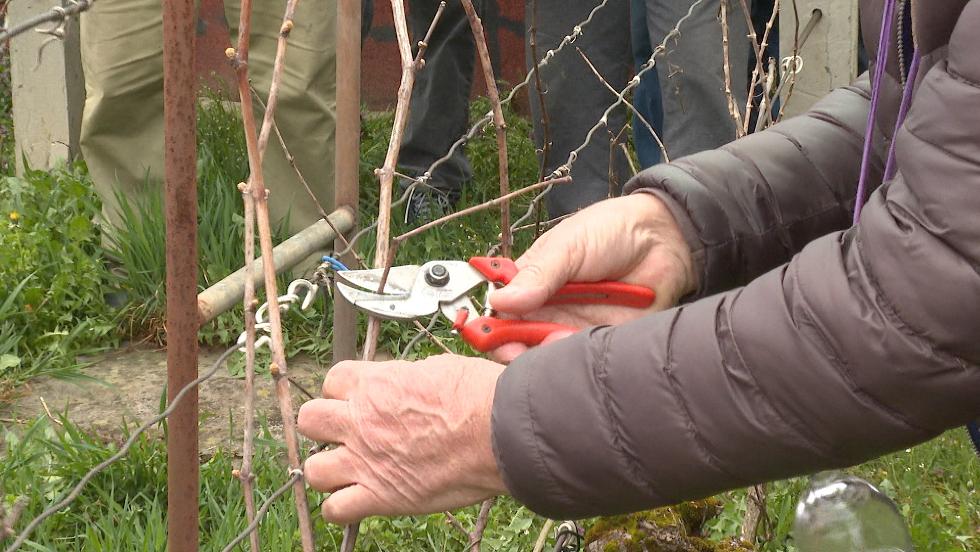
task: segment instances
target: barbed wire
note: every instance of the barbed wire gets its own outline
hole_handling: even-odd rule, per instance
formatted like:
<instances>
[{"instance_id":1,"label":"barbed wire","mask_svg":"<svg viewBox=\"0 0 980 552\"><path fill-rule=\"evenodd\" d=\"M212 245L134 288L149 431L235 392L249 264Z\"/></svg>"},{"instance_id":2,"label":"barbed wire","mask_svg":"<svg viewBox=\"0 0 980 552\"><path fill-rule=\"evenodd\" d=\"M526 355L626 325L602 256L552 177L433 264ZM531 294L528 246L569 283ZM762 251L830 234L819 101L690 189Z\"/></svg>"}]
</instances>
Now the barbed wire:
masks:
<instances>
[{"instance_id":1,"label":"barbed wire","mask_svg":"<svg viewBox=\"0 0 980 552\"><path fill-rule=\"evenodd\" d=\"M68 0L67 6L54 6L49 10L15 25L5 28L0 28L0 44L4 44L15 36L34 29L44 34L51 34L56 37L63 38L64 33L63 26L70 17L76 16L90 8L95 0ZM57 23L53 29L39 29L38 27L45 23Z\"/></svg>"},{"instance_id":2,"label":"barbed wire","mask_svg":"<svg viewBox=\"0 0 980 552\"><path fill-rule=\"evenodd\" d=\"M270 495L258 510L254 518L241 533L240 533L227 545L223 548L222 552L231 552L236 546L242 542L258 529L262 520L273 503L284 494L298 481L305 477L301 469L291 470L289 479L281 486Z\"/></svg>"},{"instance_id":3,"label":"barbed wire","mask_svg":"<svg viewBox=\"0 0 980 552\"><path fill-rule=\"evenodd\" d=\"M565 36L555 48L548 50L521 82L511 89L507 96L500 100L501 105L509 105L514 99L518 92L529 85L533 77L534 72L544 67L560 52L584 33L584 29L591 23L597 14L613 0L602 0L591 10L586 18L573 26L572 32ZM492 110L471 125L467 131L451 144L446 154L432 162L422 174L413 178L398 174L399 177L413 180L413 185L427 185L436 169L446 162L450 160L457 150L471 140L494 120ZM339 257L352 251L360 239L368 233L376 228L377 220L370 225L361 230L351 238L343 251L336 253ZM413 190L413 186L408 186L398 201L392 203L392 207L400 205L408 198Z\"/></svg>"},{"instance_id":4,"label":"barbed wire","mask_svg":"<svg viewBox=\"0 0 980 552\"><path fill-rule=\"evenodd\" d=\"M24 544L32 532L44 521L76 500L86 485L97 475L102 471L127 455L139 436L169 416L189 392L214 376L229 356L238 350L237 344L223 352L208 371L182 388L174 397L167 408L140 426L114 455L95 466L86 473L65 497L57 501L32 520L18 535L11 545L4 552L14 552Z\"/></svg>"}]
</instances>

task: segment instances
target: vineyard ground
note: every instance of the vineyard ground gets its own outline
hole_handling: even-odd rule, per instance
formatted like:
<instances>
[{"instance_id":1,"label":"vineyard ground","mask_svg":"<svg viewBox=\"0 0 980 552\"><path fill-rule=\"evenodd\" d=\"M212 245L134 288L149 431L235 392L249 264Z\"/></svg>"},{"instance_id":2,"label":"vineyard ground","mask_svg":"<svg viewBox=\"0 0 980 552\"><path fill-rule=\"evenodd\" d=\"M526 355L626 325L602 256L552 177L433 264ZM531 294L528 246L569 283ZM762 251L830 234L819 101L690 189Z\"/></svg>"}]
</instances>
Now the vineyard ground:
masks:
<instances>
[{"instance_id":1,"label":"vineyard ground","mask_svg":"<svg viewBox=\"0 0 980 552\"><path fill-rule=\"evenodd\" d=\"M64 414L81 429L105 439L119 439L123 432L122 422L136 423L156 415L160 411L161 393L166 383L166 350L143 346L125 347L96 360L84 370L85 379L69 380L54 378L44 378L28 384L28 392L20 396L5 408L0 408L0 418L22 421L46 415L45 408L53 414ZM223 369L205 385L200 388L199 407L200 414L199 441L202 454L211 456L220 448L232 454L241 454L244 380ZM310 393L317 393L326 368L307 356L297 355L289 364L290 377ZM278 405L271 385L259 385L256 390L256 410L258 418L264 420L274 438L281 439L281 419ZM199 372L205 372L221 353L207 347L199 356ZM307 398L294 387L294 404L299 404Z\"/></svg>"}]
</instances>

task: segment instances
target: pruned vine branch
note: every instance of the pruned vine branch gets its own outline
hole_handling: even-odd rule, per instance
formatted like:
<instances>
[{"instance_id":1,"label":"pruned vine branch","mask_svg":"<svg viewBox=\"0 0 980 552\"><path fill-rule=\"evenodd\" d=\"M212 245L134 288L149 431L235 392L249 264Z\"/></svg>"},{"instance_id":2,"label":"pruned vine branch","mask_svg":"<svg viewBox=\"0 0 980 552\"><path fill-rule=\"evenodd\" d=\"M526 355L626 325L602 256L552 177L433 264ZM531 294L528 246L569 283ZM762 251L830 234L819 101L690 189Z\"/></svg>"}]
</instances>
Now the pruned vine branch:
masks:
<instances>
[{"instance_id":1,"label":"pruned vine branch","mask_svg":"<svg viewBox=\"0 0 980 552\"><path fill-rule=\"evenodd\" d=\"M293 19L298 0L288 0L280 29L270 87L261 130L257 133L248 76L249 39L251 28L251 0L241 0L241 15L237 50L228 50L235 67L248 155L250 176L245 193L252 195L246 202L254 205L259 238L266 295L272 304L278 296L275 268L272 261L273 250L267 191L263 175L263 159L272 129L284 64L289 35L294 26ZM283 422L283 436L286 443L288 461L291 469L300 471L301 463L295 417L289 385L280 311L277 304L268 310L271 339L272 360L270 371L275 382L276 393ZM312 552L314 548L312 524L304 483L300 477L292 485L299 524L301 542L304 552ZM251 327L246 327L246 332L254 332L254 318ZM255 431L250 424L245 431ZM252 306L246 304L246 311Z\"/></svg>"}]
</instances>

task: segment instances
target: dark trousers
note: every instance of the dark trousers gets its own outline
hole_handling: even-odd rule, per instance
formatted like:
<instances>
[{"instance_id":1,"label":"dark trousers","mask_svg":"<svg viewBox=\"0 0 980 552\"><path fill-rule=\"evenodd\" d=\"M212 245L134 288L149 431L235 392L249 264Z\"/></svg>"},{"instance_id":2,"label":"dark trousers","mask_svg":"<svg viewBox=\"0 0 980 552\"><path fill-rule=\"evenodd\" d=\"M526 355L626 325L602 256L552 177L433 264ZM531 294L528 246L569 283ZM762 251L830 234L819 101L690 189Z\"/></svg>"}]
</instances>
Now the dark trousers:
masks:
<instances>
[{"instance_id":1,"label":"dark trousers","mask_svg":"<svg viewBox=\"0 0 980 552\"><path fill-rule=\"evenodd\" d=\"M576 47L583 50L610 85L622 90L631 75L628 27L629 19L627 0L612 0L587 30L586 34L553 58L541 71L546 107L550 116L549 129L544 128L533 82L530 101L538 148L543 150L544 136L548 134L549 150L545 165L546 175L566 163L570 153L584 142L589 131L616 99L601 83L578 54ZM449 2L427 48L426 65L417 78L399 165L410 174L420 175L437 159L443 156L454 142L468 130L469 98L475 64L475 45L463 10L459 2ZM626 110L620 108L613 111L576 158L571 172L575 183L554 189L547 199L549 214L558 216L578 209L617 193L629 174L627 159L618 144L625 141ZM581 1L537 0L537 39L540 55L557 46L573 27L587 16L595 4ZM444 191L455 192L473 176L464 148L457 148L452 157L435 171L430 184ZM424 37L438 6L438 2L422 0L410 3L409 23L414 37ZM483 15L488 7L484 0L475 0L474 6ZM533 63L527 47L528 62Z\"/></svg>"},{"instance_id":2,"label":"dark trousers","mask_svg":"<svg viewBox=\"0 0 980 552\"><path fill-rule=\"evenodd\" d=\"M661 136L671 159L718 147L735 139L736 133L725 92L722 33L719 16L721 0L703 0L681 26L679 35L667 40L665 53L656 59L663 109L663 132ZM732 93L736 103L743 110L747 96L748 61L751 50L745 19L738 2L729 1L728 8L729 61ZM644 4L650 43L655 50L692 6L694 0L645 0Z\"/></svg>"},{"instance_id":3,"label":"dark trousers","mask_svg":"<svg viewBox=\"0 0 980 552\"><path fill-rule=\"evenodd\" d=\"M548 213L553 217L569 213L616 194L630 174L626 156L618 144L627 140L624 131L628 111L622 106L610 112L605 121L588 139L589 132L603 116L609 106L616 102L616 96L603 85L580 55L578 49L584 53L607 82L618 91L624 88L631 76L629 0L611 0L574 41L559 52L540 69L544 104L550 122L545 129L534 79L531 80L529 103L531 108L537 146L542 151L547 134L548 150L544 165L546 175L568 162L570 153L586 143L585 148L576 155L571 168L572 183L557 187L547 196ZM537 0L528 4L527 24L534 20L538 55L543 58L549 50L556 49L564 37L586 18L597 2L577 0ZM525 49L530 68L536 63L529 45ZM526 38L530 41L531 31L529 27ZM530 13L533 6L538 14Z\"/></svg>"},{"instance_id":4,"label":"dark trousers","mask_svg":"<svg viewBox=\"0 0 980 552\"><path fill-rule=\"evenodd\" d=\"M411 108L398 164L409 174L417 176L425 172L432 163L446 154L457 139L467 132L469 125L469 100L475 64L475 44L467 18L460 2L456 0L447 2L446 8L434 30L425 54L425 67L418 73L412 96ZM453 195L472 177L472 169L465 155L465 147L456 148L452 157L437 168L429 184ZM433 0L417 0L410 3L409 24L416 43L424 37L430 26L439 3ZM484 13L484 0L472 0L478 13Z\"/></svg>"},{"instance_id":5,"label":"dark trousers","mask_svg":"<svg viewBox=\"0 0 980 552\"><path fill-rule=\"evenodd\" d=\"M640 82L634 90L633 105L658 135L662 136L664 117L662 99L657 68L655 66L642 75ZM651 42L646 19L646 0L631 0L631 37L634 61L634 70L639 73L643 65L647 63L653 54L654 46ZM634 145L641 168L646 168L662 162L662 153L658 142L642 122L636 120L634 115L633 127Z\"/></svg>"}]
</instances>

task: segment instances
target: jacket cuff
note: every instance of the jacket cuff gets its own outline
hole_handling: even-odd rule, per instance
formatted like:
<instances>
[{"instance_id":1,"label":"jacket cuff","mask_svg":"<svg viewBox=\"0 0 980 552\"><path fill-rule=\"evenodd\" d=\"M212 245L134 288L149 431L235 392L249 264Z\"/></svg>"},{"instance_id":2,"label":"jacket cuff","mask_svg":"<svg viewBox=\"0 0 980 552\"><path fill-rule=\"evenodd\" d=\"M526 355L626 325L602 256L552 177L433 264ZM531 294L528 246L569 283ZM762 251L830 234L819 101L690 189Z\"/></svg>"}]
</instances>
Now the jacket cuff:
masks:
<instances>
[{"instance_id":1,"label":"jacket cuff","mask_svg":"<svg viewBox=\"0 0 980 552\"><path fill-rule=\"evenodd\" d=\"M560 496L560 487L548 467L541 453L532 404L530 397L531 376L534 372L535 349L531 349L510 363L497 381L491 417L492 448L501 477L511 496L538 514L554 519L563 517L560 513L570 504Z\"/></svg>"},{"instance_id":2,"label":"jacket cuff","mask_svg":"<svg viewBox=\"0 0 980 552\"><path fill-rule=\"evenodd\" d=\"M552 519L579 519L600 514L606 515L639 510L646 506L666 503L658 494L646 492L654 484L628 463L630 457L616 437L623 424L609 413L615 391L608 386L622 377L630 379L630 374L618 373L615 377L608 372L611 341L621 326L605 326L587 329L545 346L533 347L510 364L498 379L492 412L492 442L498 468L511 495L537 513ZM670 430L653 429L654 433L670 439ZM657 480L657 473L652 471L649 479Z\"/></svg>"},{"instance_id":3,"label":"jacket cuff","mask_svg":"<svg viewBox=\"0 0 980 552\"><path fill-rule=\"evenodd\" d=\"M698 280L694 292L683 298L681 302L686 302L697 297L705 267L705 248L697 233L689 215L675 200L663 191L655 188L639 188L632 192L639 194L648 194L657 197L666 207L677 224L682 236L689 248L693 264L693 271Z\"/></svg>"},{"instance_id":4,"label":"jacket cuff","mask_svg":"<svg viewBox=\"0 0 980 552\"><path fill-rule=\"evenodd\" d=\"M671 164L660 164L643 171L631 179L624 188L624 193L651 193L662 199L677 222L684 237L691 249L698 281L698 290L684 300L696 299L729 289L736 283L731 280L732 275L738 273L736 259L730 246L733 241L732 232L720 230L729 228L728 217L721 205L712 196L710 190L683 169Z\"/></svg>"}]
</instances>

